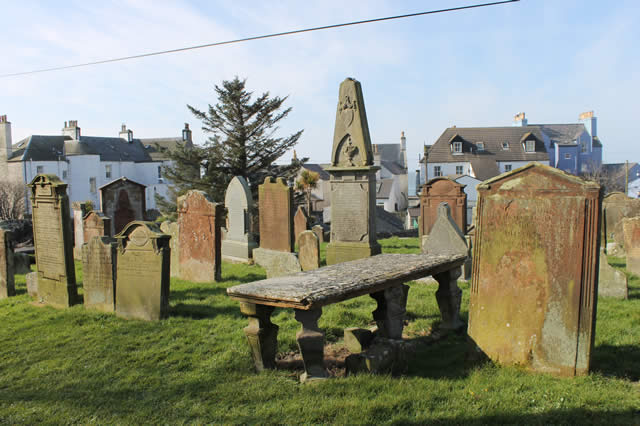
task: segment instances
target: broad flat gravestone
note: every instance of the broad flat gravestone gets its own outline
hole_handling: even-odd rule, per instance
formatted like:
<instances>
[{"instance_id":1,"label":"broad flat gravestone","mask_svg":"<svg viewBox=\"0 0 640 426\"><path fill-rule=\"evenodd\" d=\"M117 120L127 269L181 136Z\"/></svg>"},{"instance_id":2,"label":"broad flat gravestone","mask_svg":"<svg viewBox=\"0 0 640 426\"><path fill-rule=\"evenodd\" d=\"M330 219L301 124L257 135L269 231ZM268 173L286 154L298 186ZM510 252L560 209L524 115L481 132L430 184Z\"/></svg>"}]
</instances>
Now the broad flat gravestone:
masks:
<instances>
[{"instance_id":1,"label":"broad flat gravestone","mask_svg":"<svg viewBox=\"0 0 640 426\"><path fill-rule=\"evenodd\" d=\"M160 224L160 228L162 232L170 236L170 248L171 252L170 269L170 277L180 277L180 268L179 261L180 257L179 244L179 227L178 223L169 221L165 221Z\"/></svg>"},{"instance_id":2,"label":"broad flat gravestone","mask_svg":"<svg viewBox=\"0 0 640 426\"><path fill-rule=\"evenodd\" d=\"M428 181L422 188L420 200L419 234L421 237L429 233L437 217L438 206L443 202L447 203L451 210L451 216L463 234L466 234L467 208L467 203L466 194L464 191L465 186L446 177L437 177Z\"/></svg>"},{"instance_id":3,"label":"broad flat gravestone","mask_svg":"<svg viewBox=\"0 0 640 426\"><path fill-rule=\"evenodd\" d=\"M70 226L70 219L69 202L66 192L67 185L54 175L41 175L36 176L29 185L31 193L31 200L33 212L33 226L35 251L38 274L38 294L40 301L55 307L69 307L77 302L77 292L73 254L73 244Z\"/></svg>"},{"instance_id":4,"label":"broad flat gravestone","mask_svg":"<svg viewBox=\"0 0 640 426\"><path fill-rule=\"evenodd\" d=\"M94 237L111 236L111 220L99 211L91 211L83 217L84 241L89 242Z\"/></svg>"},{"instance_id":5,"label":"broad flat gravestone","mask_svg":"<svg viewBox=\"0 0 640 426\"><path fill-rule=\"evenodd\" d=\"M295 240L297 243L299 238L300 234L308 229L308 225L309 219L305 210L303 206L299 206L294 217L294 228Z\"/></svg>"},{"instance_id":6,"label":"broad flat gravestone","mask_svg":"<svg viewBox=\"0 0 640 426\"><path fill-rule=\"evenodd\" d=\"M293 196L292 189L286 184L282 178L275 179L271 177L266 177L264 183L259 186L259 210L260 248L285 252L293 252L294 244L292 209L293 203Z\"/></svg>"},{"instance_id":7,"label":"broad flat gravestone","mask_svg":"<svg viewBox=\"0 0 640 426\"><path fill-rule=\"evenodd\" d=\"M89 241L83 245L83 276L84 304L85 308L94 309L106 312L115 312L116 270L116 251L117 243L116 238L95 236Z\"/></svg>"},{"instance_id":8,"label":"broad flat gravestone","mask_svg":"<svg viewBox=\"0 0 640 426\"><path fill-rule=\"evenodd\" d=\"M130 319L157 320L168 317L170 281L169 275L170 259L169 236L162 233L157 225L151 222L134 221L126 226L124 230L115 237L118 241L117 258L116 301L116 315Z\"/></svg>"},{"instance_id":9,"label":"broad flat gravestone","mask_svg":"<svg viewBox=\"0 0 640 426\"><path fill-rule=\"evenodd\" d=\"M299 261L303 271L307 271L319 268L320 266L320 250L319 241L315 233L311 231L304 231L298 236L299 256Z\"/></svg>"},{"instance_id":10,"label":"broad flat gravestone","mask_svg":"<svg viewBox=\"0 0 640 426\"><path fill-rule=\"evenodd\" d=\"M250 224L252 220L253 204L251 192L245 179L241 176L236 176L231 181L225 193L225 206L227 210L227 227L223 230L224 238L222 242L222 257L227 260L238 262L248 263L252 256L252 252L258 245L251 230Z\"/></svg>"},{"instance_id":11,"label":"broad flat gravestone","mask_svg":"<svg viewBox=\"0 0 640 426\"><path fill-rule=\"evenodd\" d=\"M603 246L600 250L598 294L599 296L608 297L619 299L628 299L628 280L626 275L621 271L609 265Z\"/></svg>"},{"instance_id":12,"label":"broad flat gravestone","mask_svg":"<svg viewBox=\"0 0 640 426\"><path fill-rule=\"evenodd\" d=\"M331 235L326 256L328 265L367 257L381 253L381 249L376 239L376 220L375 207L376 179L375 174L379 167L374 166L369 130L361 86L359 82L348 77L340 85L334 132L331 161L331 166L325 169L330 173L331 225Z\"/></svg>"},{"instance_id":13,"label":"broad flat gravestone","mask_svg":"<svg viewBox=\"0 0 640 426\"><path fill-rule=\"evenodd\" d=\"M532 370L563 376L583 375L588 373L595 329L599 254L599 225L602 199L600 186L540 163L531 163L523 167L488 180L478 186L477 230L473 259L473 274L471 283L468 334L488 357L501 364L520 364Z\"/></svg>"},{"instance_id":14,"label":"broad flat gravestone","mask_svg":"<svg viewBox=\"0 0 640 426\"><path fill-rule=\"evenodd\" d=\"M12 246L12 234L10 230L0 225L0 299L7 298L15 295L14 268L14 262Z\"/></svg>"},{"instance_id":15,"label":"broad flat gravestone","mask_svg":"<svg viewBox=\"0 0 640 426\"><path fill-rule=\"evenodd\" d=\"M632 218L622 218L622 226L624 238L624 243L626 254L626 269L636 275L640 275L640 216Z\"/></svg>"},{"instance_id":16,"label":"broad flat gravestone","mask_svg":"<svg viewBox=\"0 0 640 426\"><path fill-rule=\"evenodd\" d=\"M73 251L74 255L74 259L78 260L82 260L82 247L85 242L84 236L83 219L87 212L87 204L79 202L73 202L71 207L72 207L73 220L74 234L74 247Z\"/></svg>"},{"instance_id":17,"label":"broad flat gravestone","mask_svg":"<svg viewBox=\"0 0 640 426\"><path fill-rule=\"evenodd\" d=\"M191 190L184 195L178 198L179 253L180 271L180 277L185 280L196 282L209 282L221 280L221 224L223 209L221 205L211 201L203 191Z\"/></svg>"},{"instance_id":18,"label":"broad flat gravestone","mask_svg":"<svg viewBox=\"0 0 640 426\"><path fill-rule=\"evenodd\" d=\"M625 194L620 192L613 192L604 197L603 202L603 233L606 237L604 244L606 243L606 239L612 239L618 244L618 248L624 248L624 237L622 227L622 219L640 216L640 200L631 198Z\"/></svg>"}]
</instances>

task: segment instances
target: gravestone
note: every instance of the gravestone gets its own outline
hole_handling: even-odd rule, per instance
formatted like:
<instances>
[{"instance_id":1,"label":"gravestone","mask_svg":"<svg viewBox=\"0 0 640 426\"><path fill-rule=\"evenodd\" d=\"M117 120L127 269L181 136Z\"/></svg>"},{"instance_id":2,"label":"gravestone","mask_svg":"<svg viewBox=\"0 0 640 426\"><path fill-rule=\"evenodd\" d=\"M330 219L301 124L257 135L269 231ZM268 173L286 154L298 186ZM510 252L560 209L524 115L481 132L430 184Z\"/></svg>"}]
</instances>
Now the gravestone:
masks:
<instances>
[{"instance_id":1,"label":"gravestone","mask_svg":"<svg viewBox=\"0 0 640 426\"><path fill-rule=\"evenodd\" d=\"M599 296L608 297L619 299L628 299L628 280L626 275L621 271L609 265L603 246L600 250L599 272L598 293Z\"/></svg>"},{"instance_id":2,"label":"gravestone","mask_svg":"<svg viewBox=\"0 0 640 426\"><path fill-rule=\"evenodd\" d=\"M294 246L293 221L292 213L293 203L293 193L291 188L284 182L283 178L279 177L275 180L271 177L266 177L263 184L259 186L259 210L260 248L285 252L293 252Z\"/></svg>"},{"instance_id":3,"label":"gravestone","mask_svg":"<svg viewBox=\"0 0 640 426\"><path fill-rule=\"evenodd\" d=\"M632 273L640 276L640 216L630 218L622 218L622 230L624 238L624 245L626 253L626 269Z\"/></svg>"},{"instance_id":4,"label":"gravestone","mask_svg":"<svg viewBox=\"0 0 640 426\"><path fill-rule=\"evenodd\" d=\"M640 200L631 198L625 194L620 192L613 192L604 196L603 203L603 235L606 237L603 242L604 246L607 240L611 239L617 243L618 252L617 255L625 255L619 251L624 249L624 237L622 227L622 219L631 217L640 216Z\"/></svg>"},{"instance_id":5,"label":"gravestone","mask_svg":"<svg viewBox=\"0 0 640 426\"><path fill-rule=\"evenodd\" d=\"M308 225L309 219L305 210L303 206L299 206L295 214L294 219L294 229L295 241L297 244L300 234L308 229Z\"/></svg>"},{"instance_id":6,"label":"gravestone","mask_svg":"<svg viewBox=\"0 0 640 426\"><path fill-rule=\"evenodd\" d=\"M97 211L90 211L85 216L83 220L84 238L84 242L88 242L94 237L111 236L111 220L102 213Z\"/></svg>"},{"instance_id":7,"label":"gravestone","mask_svg":"<svg viewBox=\"0 0 640 426\"><path fill-rule=\"evenodd\" d=\"M7 298L15 295L14 266L14 257L12 243L12 234L10 229L0 224L0 299Z\"/></svg>"},{"instance_id":8,"label":"gravestone","mask_svg":"<svg viewBox=\"0 0 640 426\"><path fill-rule=\"evenodd\" d=\"M179 244L179 227L178 223L169 221L165 221L160 224L160 228L162 232L170 236L170 248L171 252L170 269L170 276L176 278L180 277L180 266L179 261L180 257Z\"/></svg>"},{"instance_id":9,"label":"gravestone","mask_svg":"<svg viewBox=\"0 0 640 426\"><path fill-rule=\"evenodd\" d=\"M319 241L315 233L311 231L304 231L298 236L299 255L298 257L302 270L305 271L316 269L320 267L320 252Z\"/></svg>"},{"instance_id":10,"label":"gravestone","mask_svg":"<svg viewBox=\"0 0 640 426\"><path fill-rule=\"evenodd\" d=\"M252 252L258 245L256 241L250 225L252 220L254 207L251 192L245 179L241 176L236 176L231 181L225 193L225 206L227 210L227 226L222 230L224 237L222 243L222 258L229 261L247 263L252 257Z\"/></svg>"},{"instance_id":11,"label":"gravestone","mask_svg":"<svg viewBox=\"0 0 640 426\"><path fill-rule=\"evenodd\" d=\"M31 272L26 274L25 279L26 277L26 282L27 292L29 296L33 298L37 298L38 296L38 272Z\"/></svg>"},{"instance_id":12,"label":"gravestone","mask_svg":"<svg viewBox=\"0 0 640 426\"><path fill-rule=\"evenodd\" d=\"M73 245L68 197L66 193L67 184L63 183L57 176L38 174L30 184L35 253L38 276L38 294L40 301L55 307L69 307L77 302L77 291L75 275L75 267L73 259Z\"/></svg>"},{"instance_id":13,"label":"gravestone","mask_svg":"<svg viewBox=\"0 0 640 426\"><path fill-rule=\"evenodd\" d=\"M133 181L125 177L122 177L100 187L100 203L102 212L108 217L112 218L111 225L111 235L117 235L129 223L135 220L138 221L144 220L144 214L146 210L146 201L145 196L146 186Z\"/></svg>"},{"instance_id":14,"label":"gravestone","mask_svg":"<svg viewBox=\"0 0 640 426\"><path fill-rule=\"evenodd\" d=\"M153 222L134 221L128 224L116 237L118 244L117 250L116 281L116 315L128 319L158 320L168 316L170 281L170 257L169 236L162 233L159 227Z\"/></svg>"},{"instance_id":15,"label":"gravestone","mask_svg":"<svg viewBox=\"0 0 640 426\"><path fill-rule=\"evenodd\" d=\"M331 166L324 169L330 174L331 226L330 242L327 247L326 259L328 265L363 258L381 253L381 249L376 239L376 215L375 210L376 180L375 173L380 168L373 165L373 156L368 125L361 84L353 78L347 78L340 85L334 132L331 160Z\"/></svg>"},{"instance_id":16,"label":"gravestone","mask_svg":"<svg viewBox=\"0 0 640 426\"><path fill-rule=\"evenodd\" d=\"M324 230L322 226L320 225L316 225L312 227L312 230L317 237L319 242L321 243L324 242Z\"/></svg>"},{"instance_id":17,"label":"gravestone","mask_svg":"<svg viewBox=\"0 0 640 426\"><path fill-rule=\"evenodd\" d=\"M85 241L84 236L83 223L83 219L87 212L87 204L80 202L73 202L71 206L72 208L73 219L74 235L74 250L73 248L74 259L78 260L82 260L82 247Z\"/></svg>"},{"instance_id":18,"label":"gravestone","mask_svg":"<svg viewBox=\"0 0 640 426\"><path fill-rule=\"evenodd\" d=\"M478 186L476 237L473 258L473 274L471 283L468 333L480 350L493 360L502 364L520 364L531 370L565 376L582 375L588 373L595 332L599 253L599 229L602 197L600 185L538 163L531 163L523 167L488 180Z\"/></svg>"},{"instance_id":19,"label":"gravestone","mask_svg":"<svg viewBox=\"0 0 640 426\"><path fill-rule=\"evenodd\" d=\"M82 249L84 302L85 308L96 309L105 312L115 312L116 270L116 251L117 243L116 238L100 236L94 236L88 242L84 244Z\"/></svg>"},{"instance_id":20,"label":"gravestone","mask_svg":"<svg viewBox=\"0 0 640 426\"><path fill-rule=\"evenodd\" d=\"M466 234L467 212L467 198L464 190L465 186L446 177L437 177L428 181L422 188L420 200L419 234L421 237L429 233L437 217L437 211L438 207L442 202L446 202L449 206L451 210L451 216L463 234Z\"/></svg>"},{"instance_id":21,"label":"gravestone","mask_svg":"<svg viewBox=\"0 0 640 426\"><path fill-rule=\"evenodd\" d=\"M178 230L180 275L182 279L194 282L209 282L221 280L221 224L223 213L223 206L211 201L204 191L191 190L177 199L178 210Z\"/></svg>"}]
</instances>

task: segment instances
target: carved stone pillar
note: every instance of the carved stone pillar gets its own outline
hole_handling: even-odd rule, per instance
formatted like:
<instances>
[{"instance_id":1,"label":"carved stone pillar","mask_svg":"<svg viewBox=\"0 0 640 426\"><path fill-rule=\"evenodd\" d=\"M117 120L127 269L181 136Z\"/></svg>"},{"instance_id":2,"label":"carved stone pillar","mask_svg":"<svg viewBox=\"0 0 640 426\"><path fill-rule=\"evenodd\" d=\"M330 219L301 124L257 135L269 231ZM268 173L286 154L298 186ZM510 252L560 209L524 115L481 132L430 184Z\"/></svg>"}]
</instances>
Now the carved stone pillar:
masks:
<instances>
[{"instance_id":1,"label":"carved stone pillar","mask_svg":"<svg viewBox=\"0 0 640 426\"><path fill-rule=\"evenodd\" d=\"M457 285L457 280L461 273L461 268L458 267L432 276L439 284L439 288L436 293L436 297L442 318L442 324L441 328L446 329L455 330L465 326L459 317L462 291Z\"/></svg>"},{"instance_id":2,"label":"carved stone pillar","mask_svg":"<svg viewBox=\"0 0 640 426\"><path fill-rule=\"evenodd\" d=\"M275 358L277 347L277 335L279 327L271 322L270 317L275 307L242 302L240 304L241 312L249 317L249 325L244 328L252 354L257 372L266 369L275 369Z\"/></svg>"},{"instance_id":3,"label":"carved stone pillar","mask_svg":"<svg viewBox=\"0 0 640 426\"><path fill-rule=\"evenodd\" d=\"M373 317L378 326L379 332L382 337L393 339L402 339L402 334L404 317L406 312L406 305L409 288L407 285L401 284L400 285L388 288L383 291L370 294L370 296L376 300L378 305L377 309L373 311Z\"/></svg>"},{"instance_id":4,"label":"carved stone pillar","mask_svg":"<svg viewBox=\"0 0 640 426\"><path fill-rule=\"evenodd\" d=\"M312 310L295 310L295 319L301 323L301 330L297 332L296 337L303 360L305 371L301 377L301 382L327 378L327 373L324 367L324 332L318 328L317 323L322 313L322 308Z\"/></svg>"}]
</instances>

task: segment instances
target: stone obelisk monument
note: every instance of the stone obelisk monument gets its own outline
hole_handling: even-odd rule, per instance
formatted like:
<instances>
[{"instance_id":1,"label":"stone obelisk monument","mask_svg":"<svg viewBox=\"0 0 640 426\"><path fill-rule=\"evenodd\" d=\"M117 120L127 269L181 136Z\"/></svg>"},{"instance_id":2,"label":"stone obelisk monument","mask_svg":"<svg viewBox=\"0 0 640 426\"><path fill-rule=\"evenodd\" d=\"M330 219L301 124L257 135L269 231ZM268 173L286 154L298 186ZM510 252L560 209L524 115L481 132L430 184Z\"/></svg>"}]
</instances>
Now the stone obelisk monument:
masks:
<instances>
[{"instance_id":1,"label":"stone obelisk monument","mask_svg":"<svg viewBox=\"0 0 640 426\"><path fill-rule=\"evenodd\" d=\"M381 253L381 249L376 240L376 216L375 212L376 172L379 168L373 165L373 155L361 84L355 79L347 78L340 85L331 159L331 167L326 168L330 175L331 223L331 235L326 256L328 265L367 257Z\"/></svg>"}]
</instances>

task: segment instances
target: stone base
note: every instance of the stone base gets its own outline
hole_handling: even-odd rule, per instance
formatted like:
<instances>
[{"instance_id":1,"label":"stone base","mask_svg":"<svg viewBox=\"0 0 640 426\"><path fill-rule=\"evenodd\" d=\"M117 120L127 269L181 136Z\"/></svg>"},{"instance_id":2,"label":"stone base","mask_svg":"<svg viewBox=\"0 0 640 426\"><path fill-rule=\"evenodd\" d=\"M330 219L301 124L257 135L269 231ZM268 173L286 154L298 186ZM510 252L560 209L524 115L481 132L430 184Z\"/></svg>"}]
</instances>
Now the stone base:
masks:
<instances>
[{"instance_id":1,"label":"stone base","mask_svg":"<svg viewBox=\"0 0 640 426\"><path fill-rule=\"evenodd\" d=\"M297 255L294 253L278 251L260 248L253 249L253 258L256 263L265 269L268 278L290 275L302 271Z\"/></svg>"},{"instance_id":2,"label":"stone base","mask_svg":"<svg viewBox=\"0 0 640 426\"><path fill-rule=\"evenodd\" d=\"M385 374L402 374L406 372L408 367L408 360L411 356L414 350L414 345L401 340L377 338L369 348L358 354L349 355L345 360L347 375L351 375L360 373Z\"/></svg>"},{"instance_id":3,"label":"stone base","mask_svg":"<svg viewBox=\"0 0 640 426\"><path fill-rule=\"evenodd\" d=\"M222 255L222 259L236 263L250 263L253 256L252 255L254 249L258 248L257 243L253 242L250 243L246 242L230 240L224 239L221 245Z\"/></svg>"},{"instance_id":4,"label":"stone base","mask_svg":"<svg viewBox=\"0 0 640 426\"><path fill-rule=\"evenodd\" d=\"M371 243L339 242L332 242L327 245L326 254L326 259L327 265L330 265L373 256L381 253L381 247L377 242Z\"/></svg>"}]
</instances>

